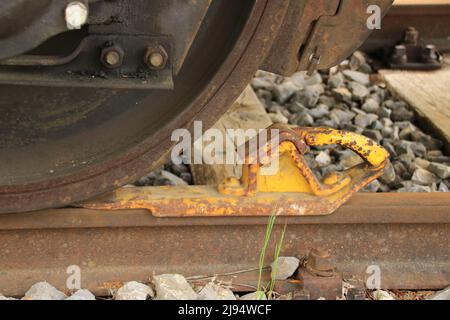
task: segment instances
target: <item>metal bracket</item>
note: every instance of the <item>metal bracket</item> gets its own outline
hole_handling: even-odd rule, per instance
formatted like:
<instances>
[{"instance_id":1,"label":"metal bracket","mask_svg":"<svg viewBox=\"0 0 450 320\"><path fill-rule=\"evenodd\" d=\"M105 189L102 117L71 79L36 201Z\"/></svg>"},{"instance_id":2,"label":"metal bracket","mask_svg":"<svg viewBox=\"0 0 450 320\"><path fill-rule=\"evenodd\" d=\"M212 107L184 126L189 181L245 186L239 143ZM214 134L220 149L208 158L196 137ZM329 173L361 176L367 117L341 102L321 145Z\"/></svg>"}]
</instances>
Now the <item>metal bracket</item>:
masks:
<instances>
[{"instance_id":1,"label":"metal bracket","mask_svg":"<svg viewBox=\"0 0 450 320\"><path fill-rule=\"evenodd\" d=\"M382 175L389 156L386 150L367 138L353 133L323 128L306 128L272 127L279 130L279 144L275 145L270 141L261 146L267 156L259 157L260 151L246 153L246 159L241 180L230 177L218 186L156 187L141 187L121 188L108 195L97 198L79 205L85 208L107 210L134 209L147 209L156 217L228 216L269 216L273 214L288 216L327 215L332 213L356 192L366 185ZM333 173L319 181L308 166L302 155L309 151L309 146L317 146L326 144L338 144L357 152L366 162L343 172ZM280 161L279 170L273 176L263 176L260 169L277 159Z\"/></svg>"},{"instance_id":2,"label":"metal bracket","mask_svg":"<svg viewBox=\"0 0 450 320\"><path fill-rule=\"evenodd\" d=\"M442 68L441 56L437 50L436 46L430 44L428 45L423 45L419 44L419 32L413 27L409 27L405 32L404 38L402 42L395 46L389 60L389 65L392 69L415 70L436 70Z\"/></svg>"},{"instance_id":3,"label":"metal bracket","mask_svg":"<svg viewBox=\"0 0 450 320\"><path fill-rule=\"evenodd\" d=\"M168 37L162 36L132 35L104 34L91 34L82 41L74 52L66 57L38 56L24 55L0 61L0 84L30 85L45 86L72 87L108 88L117 89L173 89L172 41ZM149 68L145 60L147 49L161 46L167 54L167 60L161 69ZM111 67L104 62L104 52L110 48L117 48L116 53L110 59Z\"/></svg>"}]
</instances>

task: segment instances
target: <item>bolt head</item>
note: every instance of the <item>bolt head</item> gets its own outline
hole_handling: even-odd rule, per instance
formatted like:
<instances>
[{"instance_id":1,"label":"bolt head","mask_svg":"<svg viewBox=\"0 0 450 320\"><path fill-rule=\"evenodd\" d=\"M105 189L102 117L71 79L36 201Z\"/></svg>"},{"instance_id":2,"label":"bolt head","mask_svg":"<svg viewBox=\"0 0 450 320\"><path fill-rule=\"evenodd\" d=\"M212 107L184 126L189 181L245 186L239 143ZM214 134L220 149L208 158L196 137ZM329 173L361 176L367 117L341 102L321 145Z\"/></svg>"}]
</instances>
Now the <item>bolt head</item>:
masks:
<instances>
[{"instance_id":1,"label":"bolt head","mask_svg":"<svg viewBox=\"0 0 450 320\"><path fill-rule=\"evenodd\" d=\"M408 61L407 50L405 45L396 45L392 57L392 61L397 64L401 64L402 65L407 63Z\"/></svg>"},{"instance_id":2,"label":"bolt head","mask_svg":"<svg viewBox=\"0 0 450 320\"><path fill-rule=\"evenodd\" d=\"M436 46L432 45L426 45L423 50L422 57L424 61L430 63L437 62L439 58L438 55L437 51Z\"/></svg>"},{"instance_id":3,"label":"bolt head","mask_svg":"<svg viewBox=\"0 0 450 320\"><path fill-rule=\"evenodd\" d=\"M120 60L120 54L116 51L110 51L106 53L105 57L105 61L108 65L113 66L118 64Z\"/></svg>"},{"instance_id":4,"label":"bolt head","mask_svg":"<svg viewBox=\"0 0 450 320\"><path fill-rule=\"evenodd\" d=\"M114 45L106 47L101 50L101 58L100 56L101 61L106 67L111 68L117 68L121 66L123 62L124 54L124 53L120 46Z\"/></svg>"},{"instance_id":5,"label":"bolt head","mask_svg":"<svg viewBox=\"0 0 450 320\"><path fill-rule=\"evenodd\" d=\"M68 30L80 29L87 22L89 13L88 8L83 2L77 1L73 1L68 4L65 9L65 19L67 26Z\"/></svg>"},{"instance_id":6,"label":"bolt head","mask_svg":"<svg viewBox=\"0 0 450 320\"><path fill-rule=\"evenodd\" d=\"M167 53L163 47L161 46L157 46L155 47L148 47L145 54L144 59L144 61L150 69L155 70L160 70L164 69L167 64L167 62L169 58Z\"/></svg>"},{"instance_id":7,"label":"bolt head","mask_svg":"<svg viewBox=\"0 0 450 320\"><path fill-rule=\"evenodd\" d=\"M160 52L155 52L151 54L149 58L149 62L152 66L156 68L160 68L163 64L164 62L164 58Z\"/></svg>"},{"instance_id":8,"label":"bolt head","mask_svg":"<svg viewBox=\"0 0 450 320\"><path fill-rule=\"evenodd\" d=\"M313 270L326 272L327 271L333 271L334 269L334 259L329 252L330 251L318 249L312 249L309 254L307 262L308 267L309 267Z\"/></svg>"},{"instance_id":9,"label":"bolt head","mask_svg":"<svg viewBox=\"0 0 450 320\"><path fill-rule=\"evenodd\" d=\"M406 31L405 32L405 43L410 44L417 45L417 44L419 37L419 32L413 27L408 27Z\"/></svg>"}]
</instances>

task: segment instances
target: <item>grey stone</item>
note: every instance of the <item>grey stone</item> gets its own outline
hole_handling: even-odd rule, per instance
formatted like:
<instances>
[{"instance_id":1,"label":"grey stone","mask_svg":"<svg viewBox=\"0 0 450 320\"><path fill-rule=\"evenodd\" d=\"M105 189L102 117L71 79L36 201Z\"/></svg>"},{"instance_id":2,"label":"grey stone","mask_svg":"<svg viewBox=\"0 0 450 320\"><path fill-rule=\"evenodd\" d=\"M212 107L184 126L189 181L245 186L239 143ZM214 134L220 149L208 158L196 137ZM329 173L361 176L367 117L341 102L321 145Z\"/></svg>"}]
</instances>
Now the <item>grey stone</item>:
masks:
<instances>
[{"instance_id":1,"label":"grey stone","mask_svg":"<svg viewBox=\"0 0 450 320\"><path fill-rule=\"evenodd\" d=\"M323 83L323 80L320 74L321 73L315 72L310 76L306 76L305 80L305 82L306 86L310 86L319 85ZM304 74L306 75L306 73Z\"/></svg>"},{"instance_id":2,"label":"grey stone","mask_svg":"<svg viewBox=\"0 0 450 320\"><path fill-rule=\"evenodd\" d=\"M273 90L274 86L274 82L271 79L263 77L256 77L251 81L251 85L255 90L262 89L270 91Z\"/></svg>"},{"instance_id":3,"label":"grey stone","mask_svg":"<svg viewBox=\"0 0 450 320\"><path fill-rule=\"evenodd\" d=\"M389 109L384 107L380 107L378 110L377 115L380 116L378 117L383 119L384 118L389 120L392 126L392 120L390 120L390 117L392 113L392 110Z\"/></svg>"},{"instance_id":4,"label":"grey stone","mask_svg":"<svg viewBox=\"0 0 450 320\"><path fill-rule=\"evenodd\" d=\"M410 154L406 153L398 156L397 156L396 160L399 161L404 164L405 168L409 169L410 168L414 168L414 162L415 158L413 154Z\"/></svg>"},{"instance_id":5,"label":"grey stone","mask_svg":"<svg viewBox=\"0 0 450 320\"><path fill-rule=\"evenodd\" d=\"M383 138L382 134L377 130L373 130L367 129L363 131L363 135L375 141L375 142L380 143Z\"/></svg>"},{"instance_id":6,"label":"grey stone","mask_svg":"<svg viewBox=\"0 0 450 320\"><path fill-rule=\"evenodd\" d=\"M373 124L377 119L378 121L378 116L374 114L360 114L356 116L354 121L355 125L356 125L362 128L366 128Z\"/></svg>"},{"instance_id":7,"label":"grey stone","mask_svg":"<svg viewBox=\"0 0 450 320\"><path fill-rule=\"evenodd\" d=\"M373 70L371 66L367 63L363 64L362 64L360 68L357 70L363 73L369 74L373 73Z\"/></svg>"},{"instance_id":8,"label":"grey stone","mask_svg":"<svg viewBox=\"0 0 450 320\"><path fill-rule=\"evenodd\" d=\"M426 186L428 186L434 183L438 183L441 181L434 174L424 169L420 168L416 169L413 175L411 180L415 183L419 185Z\"/></svg>"},{"instance_id":9,"label":"grey stone","mask_svg":"<svg viewBox=\"0 0 450 320\"><path fill-rule=\"evenodd\" d=\"M394 129L391 127L384 127L381 129L381 133L384 138L391 138L393 137Z\"/></svg>"},{"instance_id":10,"label":"grey stone","mask_svg":"<svg viewBox=\"0 0 450 320\"><path fill-rule=\"evenodd\" d=\"M382 118L380 121L384 127L392 127L393 125L392 119L391 121L390 118Z\"/></svg>"},{"instance_id":11,"label":"grey stone","mask_svg":"<svg viewBox=\"0 0 450 320\"><path fill-rule=\"evenodd\" d=\"M79 289L81 290L77 290L76 292L66 299L64 300L96 300L94 295L88 290L84 289Z\"/></svg>"},{"instance_id":12,"label":"grey stone","mask_svg":"<svg viewBox=\"0 0 450 320\"><path fill-rule=\"evenodd\" d=\"M427 170L429 168L430 164L430 162L424 159L420 158L416 158L414 161L415 168L421 168Z\"/></svg>"},{"instance_id":13,"label":"grey stone","mask_svg":"<svg viewBox=\"0 0 450 320\"><path fill-rule=\"evenodd\" d=\"M433 173L437 176L442 179L446 179L450 178L450 166L448 166L438 163L434 163L432 162L427 169L432 173Z\"/></svg>"},{"instance_id":14,"label":"grey stone","mask_svg":"<svg viewBox=\"0 0 450 320\"><path fill-rule=\"evenodd\" d=\"M389 185L382 183L380 183L380 192L385 193L391 192L391 187L390 189ZM396 179L395 178L393 182L395 182Z\"/></svg>"},{"instance_id":15,"label":"grey stone","mask_svg":"<svg viewBox=\"0 0 450 320\"><path fill-rule=\"evenodd\" d=\"M395 149L398 155L407 154L412 156L413 158L414 154L412 147L412 143L411 142L402 140L402 141L397 142L395 146Z\"/></svg>"},{"instance_id":16,"label":"grey stone","mask_svg":"<svg viewBox=\"0 0 450 320\"><path fill-rule=\"evenodd\" d=\"M310 109L308 112L313 118L317 119L321 118L325 116L329 113L329 108L327 105L320 103L322 104L318 104L315 108Z\"/></svg>"},{"instance_id":17,"label":"grey stone","mask_svg":"<svg viewBox=\"0 0 450 320\"><path fill-rule=\"evenodd\" d=\"M414 114L413 112L408 110L407 108L402 106L403 107L398 107L394 108L391 115L391 119L396 122L403 121L408 121L410 122L414 120Z\"/></svg>"},{"instance_id":18,"label":"grey stone","mask_svg":"<svg viewBox=\"0 0 450 320\"><path fill-rule=\"evenodd\" d=\"M425 134L422 132L418 130L417 130L411 133L411 139L414 141L422 143L429 150L438 150L442 148L443 146L443 142L430 136Z\"/></svg>"},{"instance_id":19,"label":"grey stone","mask_svg":"<svg viewBox=\"0 0 450 320\"><path fill-rule=\"evenodd\" d=\"M411 140L411 136L412 134L415 130L416 129L410 126L405 128L404 128L400 131L399 136L400 139L405 140Z\"/></svg>"},{"instance_id":20,"label":"grey stone","mask_svg":"<svg viewBox=\"0 0 450 320\"><path fill-rule=\"evenodd\" d=\"M384 128L382 124L379 120L376 120L374 123L369 126L369 129L374 130L376 130L380 132L381 134L381 130Z\"/></svg>"},{"instance_id":21,"label":"grey stone","mask_svg":"<svg viewBox=\"0 0 450 320\"><path fill-rule=\"evenodd\" d=\"M295 95L294 100L300 103L306 107L308 108L312 108L316 106L319 100L320 95L323 93L323 89L321 85L317 85L313 86L309 86L303 89L296 92Z\"/></svg>"},{"instance_id":22,"label":"grey stone","mask_svg":"<svg viewBox=\"0 0 450 320\"><path fill-rule=\"evenodd\" d=\"M345 79L342 73L340 72L336 73L336 74L329 76L327 84L329 89L334 89L338 88L345 87Z\"/></svg>"},{"instance_id":23,"label":"grey stone","mask_svg":"<svg viewBox=\"0 0 450 320\"><path fill-rule=\"evenodd\" d=\"M262 102L265 108L267 108L271 103L274 98L272 92L267 90L261 89L260 89L256 91L256 93L258 97Z\"/></svg>"},{"instance_id":24,"label":"grey stone","mask_svg":"<svg viewBox=\"0 0 450 320\"><path fill-rule=\"evenodd\" d=\"M330 165L332 161L332 160L328 152L324 151L321 151L315 158L316 161L319 167L325 167Z\"/></svg>"},{"instance_id":25,"label":"grey stone","mask_svg":"<svg viewBox=\"0 0 450 320\"><path fill-rule=\"evenodd\" d=\"M171 163L170 166L170 170L175 174L179 176L183 173L185 173L189 172L189 169L187 165L183 164L175 164Z\"/></svg>"},{"instance_id":26,"label":"grey stone","mask_svg":"<svg viewBox=\"0 0 450 320\"><path fill-rule=\"evenodd\" d=\"M339 156L341 166L345 169L345 170L355 166L364 162L359 155L348 149L347 149L343 151L342 150L340 157Z\"/></svg>"},{"instance_id":27,"label":"grey stone","mask_svg":"<svg viewBox=\"0 0 450 320\"><path fill-rule=\"evenodd\" d=\"M325 104L326 105L330 107L335 105L336 103L336 101L334 97L326 95L321 95L319 99L319 103Z\"/></svg>"},{"instance_id":28,"label":"grey stone","mask_svg":"<svg viewBox=\"0 0 450 320\"><path fill-rule=\"evenodd\" d=\"M442 156L444 155L442 151L440 150L432 150L427 152L427 157L437 157Z\"/></svg>"},{"instance_id":29,"label":"grey stone","mask_svg":"<svg viewBox=\"0 0 450 320\"><path fill-rule=\"evenodd\" d=\"M380 107L379 103L375 100L371 98L368 98L364 104L363 103L362 110L363 110L368 113L370 113L377 114L380 108Z\"/></svg>"},{"instance_id":30,"label":"grey stone","mask_svg":"<svg viewBox=\"0 0 450 320\"><path fill-rule=\"evenodd\" d=\"M239 298L239 300L248 301L256 301L261 300L259 301L267 300L266 294L262 291L258 291L244 295Z\"/></svg>"},{"instance_id":31,"label":"grey stone","mask_svg":"<svg viewBox=\"0 0 450 320\"><path fill-rule=\"evenodd\" d=\"M360 69L362 65L367 64L367 61L364 55L361 51L357 51L355 52L354 52L350 59L349 64L350 69L352 70L356 70Z\"/></svg>"},{"instance_id":32,"label":"grey stone","mask_svg":"<svg viewBox=\"0 0 450 320\"><path fill-rule=\"evenodd\" d=\"M294 257L280 257L277 259L277 270L276 274L272 274L273 278L277 280L286 280L292 276L296 271L299 267L300 261L298 258ZM271 265L272 273L274 273L275 264L276 264L274 261Z\"/></svg>"},{"instance_id":33,"label":"grey stone","mask_svg":"<svg viewBox=\"0 0 450 320\"><path fill-rule=\"evenodd\" d=\"M379 181L377 180L375 180L363 188L363 192L369 192L374 193L378 192L381 188L381 185Z\"/></svg>"},{"instance_id":34,"label":"grey stone","mask_svg":"<svg viewBox=\"0 0 450 320\"><path fill-rule=\"evenodd\" d=\"M287 117L286 117L280 112L276 112L278 113L269 113L269 116L271 120L274 124L288 124L289 121Z\"/></svg>"},{"instance_id":35,"label":"grey stone","mask_svg":"<svg viewBox=\"0 0 450 320\"><path fill-rule=\"evenodd\" d=\"M273 93L276 100L278 102L281 104L285 103L293 97L296 92L302 89L296 84L292 81L291 80L287 80L282 83L283 84L275 85L275 86L273 90Z\"/></svg>"},{"instance_id":36,"label":"grey stone","mask_svg":"<svg viewBox=\"0 0 450 320\"><path fill-rule=\"evenodd\" d=\"M432 191L431 187L427 186L423 186L414 184L411 184L407 186L399 189L396 191L400 193L406 192L411 193L428 193L432 192Z\"/></svg>"},{"instance_id":37,"label":"grey stone","mask_svg":"<svg viewBox=\"0 0 450 320\"><path fill-rule=\"evenodd\" d=\"M203 287L203 289L199 292L198 297L199 295L199 300L236 300L235 296L231 290L218 285L213 283L210 283Z\"/></svg>"},{"instance_id":38,"label":"grey stone","mask_svg":"<svg viewBox=\"0 0 450 320\"><path fill-rule=\"evenodd\" d=\"M301 127L308 127L313 125L314 123L314 119L310 114L305 112L306 113L297 114L293 115L290 120L291 123L297 125Z\"/></svg>"},{"instance_id":39,"label":"grey stone","mask_svg":"<svg viewBox=\"0 0 450 320\"><path fill-rule=\"evenodd\" d=\"M337 119L329 119L321 118L323 119L319 119L316 123L317 127L318 126L333 128L337 129L339 125L336 120Z\"/></svg>"},{"instance_id":40,"label":"grey stone","mask_svg":"<svg viewBox=\"0 0 450 320\"><path fill-rule=\"evenodd\" d=\"M417 157L421 157L423 158L426 156L427 150L425 146L421 143L417 142L411 142L411 148L414 153Z\"/></svg>"},{"instance_id":41,"label":"grey stone","mask_svg":"<svg viewBox=\"0 0 450 320\"><path fill-rule=\"evenodd\" d=\"M321 175L324 177L333 172L343 171L343 167L339 164L332 164L326 167L322 168L321 169Z\"/></svg>"},{"instance_id":42,"label":"grey stone","mask_svg":"<svg viewBox=\"0 0 450 320\"><path fill-rule=\"evenodd\" d=\"M161 173L161 177L171 182L171 185L176 186L187 186L188 184L184 180L170 172L165 170L162 170Z\"/></svg>"},{"instance_id":43,"label":"grey stone","mask_svg":"<svg viewBox=\"0 0 450 320\"><path fill-rule=\"evenodd\" d=\"M379 103L381 104L386 98L386 90L382 88L377 85L375 85L369 88L371 95L370 97L374 99Z\"/></svg>"},{"instance_id":44,"label":"grey stone","mask_svg":"<svg viewBox=\"0 0 450 320\"><path fill-rule=\"evenodd\" d=\"M352 94L347 88L343 87L341 88L337 88L332 90L332 93L336 100L342 102L350 104L351 103L352 95Z\"/></svg>"},{"instance_id":45,"label":"grey stone","mask_svg":"<svg viewBox=\"0 0 450 320\"><path fill-rule=\"evenodd\" d=\"M288 108L291 113L298 113L309 112L309 109L304 106L300 103L299 102L295 102L291 104L292 105Z\"/></svg>"},{"instance_id":46,"label":"grey stone","mask_svg":"<svg viewBox=\"0 0 450 320\"><path fill-rule=\"evenodd\" d=\"M11 301L13 300L17 300L17 299L10 297L6 297L0 294L0 301L4 301L11 300Z\"/></svg>"},{"instance_id":47,"label":"grey stone","mask_svg":"<svg viewBox=\"0 0 450 320\"><path fill-rule=\"evenodd\" d=\"M397 140L401 139L399 138L400 128L398 126L394 126L393 128L392 139Z\"/></svg>"},{"instance_id":48,"label":"grey stone","mask_svg":"<svg viewBox=\"0 0 450 320\"><path fill-rule=\"evenodd\" d=\"M429 156L428 159L432 162L439 163L447 165L450 165L450 157L446 156Z\"/></svg>"},{"instance_id":49,"label":"grey stone","mask_svg":"<svg viewBox=\"0 0 450 320\"><path fill-rule=\"evenodd\" d=\"M47 282L40 282L35 284L27 291L25 295L22 299L25 300L63 300L67 298L67 296L62 292L58 290Z\"/></svg>"},{"instance_id":50,"label":"grey stone","mask_svg":"<svg viewBox=\"0 0 450 320\"><path fill-rule=\"evenodd\" d=\"M118 289L117 294L116 292L115 300L147 300L155 296L153 289L146 285L135 281L127 282L125 285Z\"/></svg>"},{"instance_id":51,"label":"grey stone","mask_svg":"<svg viewBox=\"0 0 450 320\"><path fill-rule=\"evenodd\" d=\"M355 117L355 113L354 113L351 111L346 111L336 108L335 108L331 110L330 114L330 118L336 121L338 124L343 123L347 123L352 121Z\"/></svg>"},{"instance_id":52,"label":"grey stone","mask_svg":"<svg viewBox=\"0 0 450 320\"><path fill-rule=\"evenodd\" d=\"M285 107L281 106L277 104L273 104L266 110L270 113L275 113L279 112L281 113L284 109L285 111Z\"/></svg>"},{"instance_id":53,"label":"grey stone","mask_svg":"<svg viewBox=\"0 0 450 320\"><path fill-rule=\"evenodd\" d=\"M348 70L344 70L343 72L344 76L348 78L350 80L355 81L363 85L368 86L370 83L370 79L369 75L358 71Z\"/></svg>"},{"instance_id":54,"label":"grey stone","mask_svg":"<svg viewBox=\"0 0 450 320\"><path fill-rule=\"evenodd\" d=\"M376 290L373 294L373 298L376 300L395 300L395 299L389 292L381 290Z\"/></svg>"},{"instance_id":55,"label":"grey stone","mask_svg":"<svg viewBox=\"0 0 450 320\"><path fill-rule=\"evenodd\" d=\"M442 182L442 183L439 184L439 186L438 191L441 192L450 192L449 188L446 184Z\"/></svg>"},{"instance_id":56,"label":"grey stone","mask_svg":"<svg viewBox=\"0 0 450 320\"><path fill-rule=\"evenodd\" d=\"M368 89L363 85L357 82L354 81L349 84L349 88L351 91L353 96L353 100L358 101L363 101L370 93Z\"/></svg>"},{"instance_id":57,"label":"grey stone","mask_svg":"<svg viewBox=\"0 0 450 320\"><path fill-rule=\"evenodd\" d=\"M139 187L144 186L148 186L153 185L153 181L155 180L148 178L150 177L144 176L134 183L136 187L137 186Z\"/></svg>"},{"instance_id":58,"label":"grey stone","mask_svg":"<svg viewBox=\"0 0 450 320\"><path fill-rule=\"evenodd\" d=\"M342 125L342 129L348 131L353 132L358 134L362 134L364 130L361 128L357 126L350 123L346 123Z\"/></svg>"},{"instance_id":59,"label":"grey stone","mask_svg":"<svg viewBox=\"0 0 450 320\"><path fill-rule=\"evenodd\" d=\"M388 162L388 163L384 169L384 171L383 175L379 178L380 182L384 183L385 184L389 184L394 182L396 178L396 173L394 167L391 162Z\"/></svg>"},{"instance_id":60,"label":"grey stone","mask_svg":"<svg viewBox=\"0 0 450 320\"><path fill-rule=\"evenodd\" d=\"M300 71L295 73L290 77L290 80L300 88L302 88L306 87L307 83L306 82L307 72L304 71Z\"/></svg>"},{"instance_id":61,"label":"grey stone","mask_svg":"<svg viewBox=\"0 0 450 320\"><path fill-rule=\"evenodd\" d=\"M394 163L393 166L397 176L403 179L408 175L408 170L407 168L402 162L398 161Z\"/></svg>"},{"instance_id":62,"label":"grey stone","mask_svg":"<svg viewBox=\"0 0 450 320\"><path fill-rule=\"evenodd\" d=\"M382 105L382 106L387 108L393 110L395 106L395 102L392 100L387 100L383 102Z\"/></svg>"},{"instance_id":63,"label":"grey stone","mask_svg":"<svg viewBox=\"0 0 450 320\"><path fill-rule=\"evenodd\" d=\"M389 142L384 139L382 143L382 145L388 152L392 158L398 157L397 156L397 152L395 150L394 146Z\"/></svg>"},{"instance_id":64,"label":"grey stone","mask_svg":"<svg viewBox=\"0 0 450 320\"><path fill-rule=\"evenodd\" d=\"M193 178L191 173L187 172L180 174L180 178L184 180L186 183L190 185L193 184Z\"/></svg>"},{"instance_id":65,"label":"grey stone","mask_svg":"<svg viewBox=\"0 0 450 320\"><path fill-rule=\"evenodd\" d=\"M450 287L449 287L445 289L436 293L431 296L426 299L428 300L437 300L446 301L450 300Z\"/></svg>"},{"instance_id":66,"label":"grey stone","mask_svg":"<svg viewBox=\"0 0 450 320\"><path fill-rule=\"evenodd\" d=\"M183 276L178 274L166 274L153 277L153 283L155 287L156 293L156 300L197 300L198 296Z\"/></svg>"},{"instance_id":67,"label":"grey stone","mask_svg":"<svg viewBox=\"0 0 450 320\"><path fill-rule=\"evenodd\" d=\"M416 129L414 125L409 121L398 121L393 124L401 130L405 129L406 128L411 128L415 130Z\"/></svg>"}]
</instances>

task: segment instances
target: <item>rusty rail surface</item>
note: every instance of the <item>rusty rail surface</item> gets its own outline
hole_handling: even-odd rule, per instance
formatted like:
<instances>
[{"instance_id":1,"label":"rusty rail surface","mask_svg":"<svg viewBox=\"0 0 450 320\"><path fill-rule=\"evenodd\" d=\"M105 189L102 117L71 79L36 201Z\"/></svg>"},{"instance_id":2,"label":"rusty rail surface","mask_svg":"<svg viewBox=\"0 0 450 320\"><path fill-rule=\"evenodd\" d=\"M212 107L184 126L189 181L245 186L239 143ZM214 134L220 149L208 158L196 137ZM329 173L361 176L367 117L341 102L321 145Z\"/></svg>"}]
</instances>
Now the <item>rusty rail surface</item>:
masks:
<instances>
[{"instance_id":1,"label":"rusty rail surface","mask_svg":"<svg viewBox=\"0 0 450 320\"><path fill-rule=\"evenodd\" d=\"M20 296L34 283L45 280L62 289L66 288L67 268L72 265L78 265L81 269L81 286L99 294L106 294L115 283L131 280L147 281L154 273L180 273L186 276L212 275L219 274L221 279L231 280L238 290L246 290L257 282L257 265L266 227L267 219L259 217L197 218L155 218L144 210L130 210L109 212L70 208L22 214L0 215L0 292L7 295ZM378 265L382 270L382 287L393 289L438 289L450 284L450 198L448 194L357 194L333 215L320 217L279 217L273 236L277 238L284 224L288 224L282 255L304 257L312 247L328 249L336 256L336 267L346 278L351 277L364 281L369 275L365 273L369 265ZM273 246L268 250L267 265L272 260L274 250Z\"/></svg>"}]
</instances>

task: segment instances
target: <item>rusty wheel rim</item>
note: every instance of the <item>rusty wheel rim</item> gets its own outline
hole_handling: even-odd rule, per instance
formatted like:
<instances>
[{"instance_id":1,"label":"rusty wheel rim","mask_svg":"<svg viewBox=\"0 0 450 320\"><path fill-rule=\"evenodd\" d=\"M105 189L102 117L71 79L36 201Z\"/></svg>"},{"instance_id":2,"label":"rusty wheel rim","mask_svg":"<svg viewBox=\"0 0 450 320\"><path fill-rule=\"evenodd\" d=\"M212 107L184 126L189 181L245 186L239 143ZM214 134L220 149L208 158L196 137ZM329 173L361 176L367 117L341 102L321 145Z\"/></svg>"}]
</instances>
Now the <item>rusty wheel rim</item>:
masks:
<instances>
[{"instance_id":1,"label":"rusty wheel rim","mask_svg":"<svg viewBox=\"0 0 450 320\"><path fill-rule=\"evenodd\" d=\"M28 182L21 181L17 183L4 181L0 185L0 213L27 211L63 206L95 196L136 180L153 168L163 163L169 150L174 143L169 140L173 130L179 128L190 128L194 120L203 121L204 127L211 126L242 91L255 72L270 49L273 37L281 24L283 7L270 2L258 0L233 9L229 6L229 14L241 13L233 21L236 38L232 44L228 44L228 54L220 61L214 61L213 68L209 65L203 73L201 81L197 86L204 86L202 91L191 84L191 87L184 87L184 92L190 93L188 107L178 106L180 112L173 117L164 119L165 114L159 120L165 123L153 134L143 133L143 137L131 146L129 141L124 151L75 171L68 174L55 174L54 178ZM202 51L201 42L218 36L210 29L200 35L193 47L193 54L187 61L188 67L184 68L175 83L180 87L186 86L186 80L203 61L196 54ZM153 95L143 96L141 92L136 94L136 101L143 106L149 102L145 99L155 99ZM222 25L213 30L230 30L230 23L219 19ZM223 10L227 7L224 0L217 7L221 15L227 17ZM114 97L116 105L129 96ZM10 160L2 150L2 162L6 164ZM174 106L171 111L177 110Z\"/></svg>"}]
</instances>

